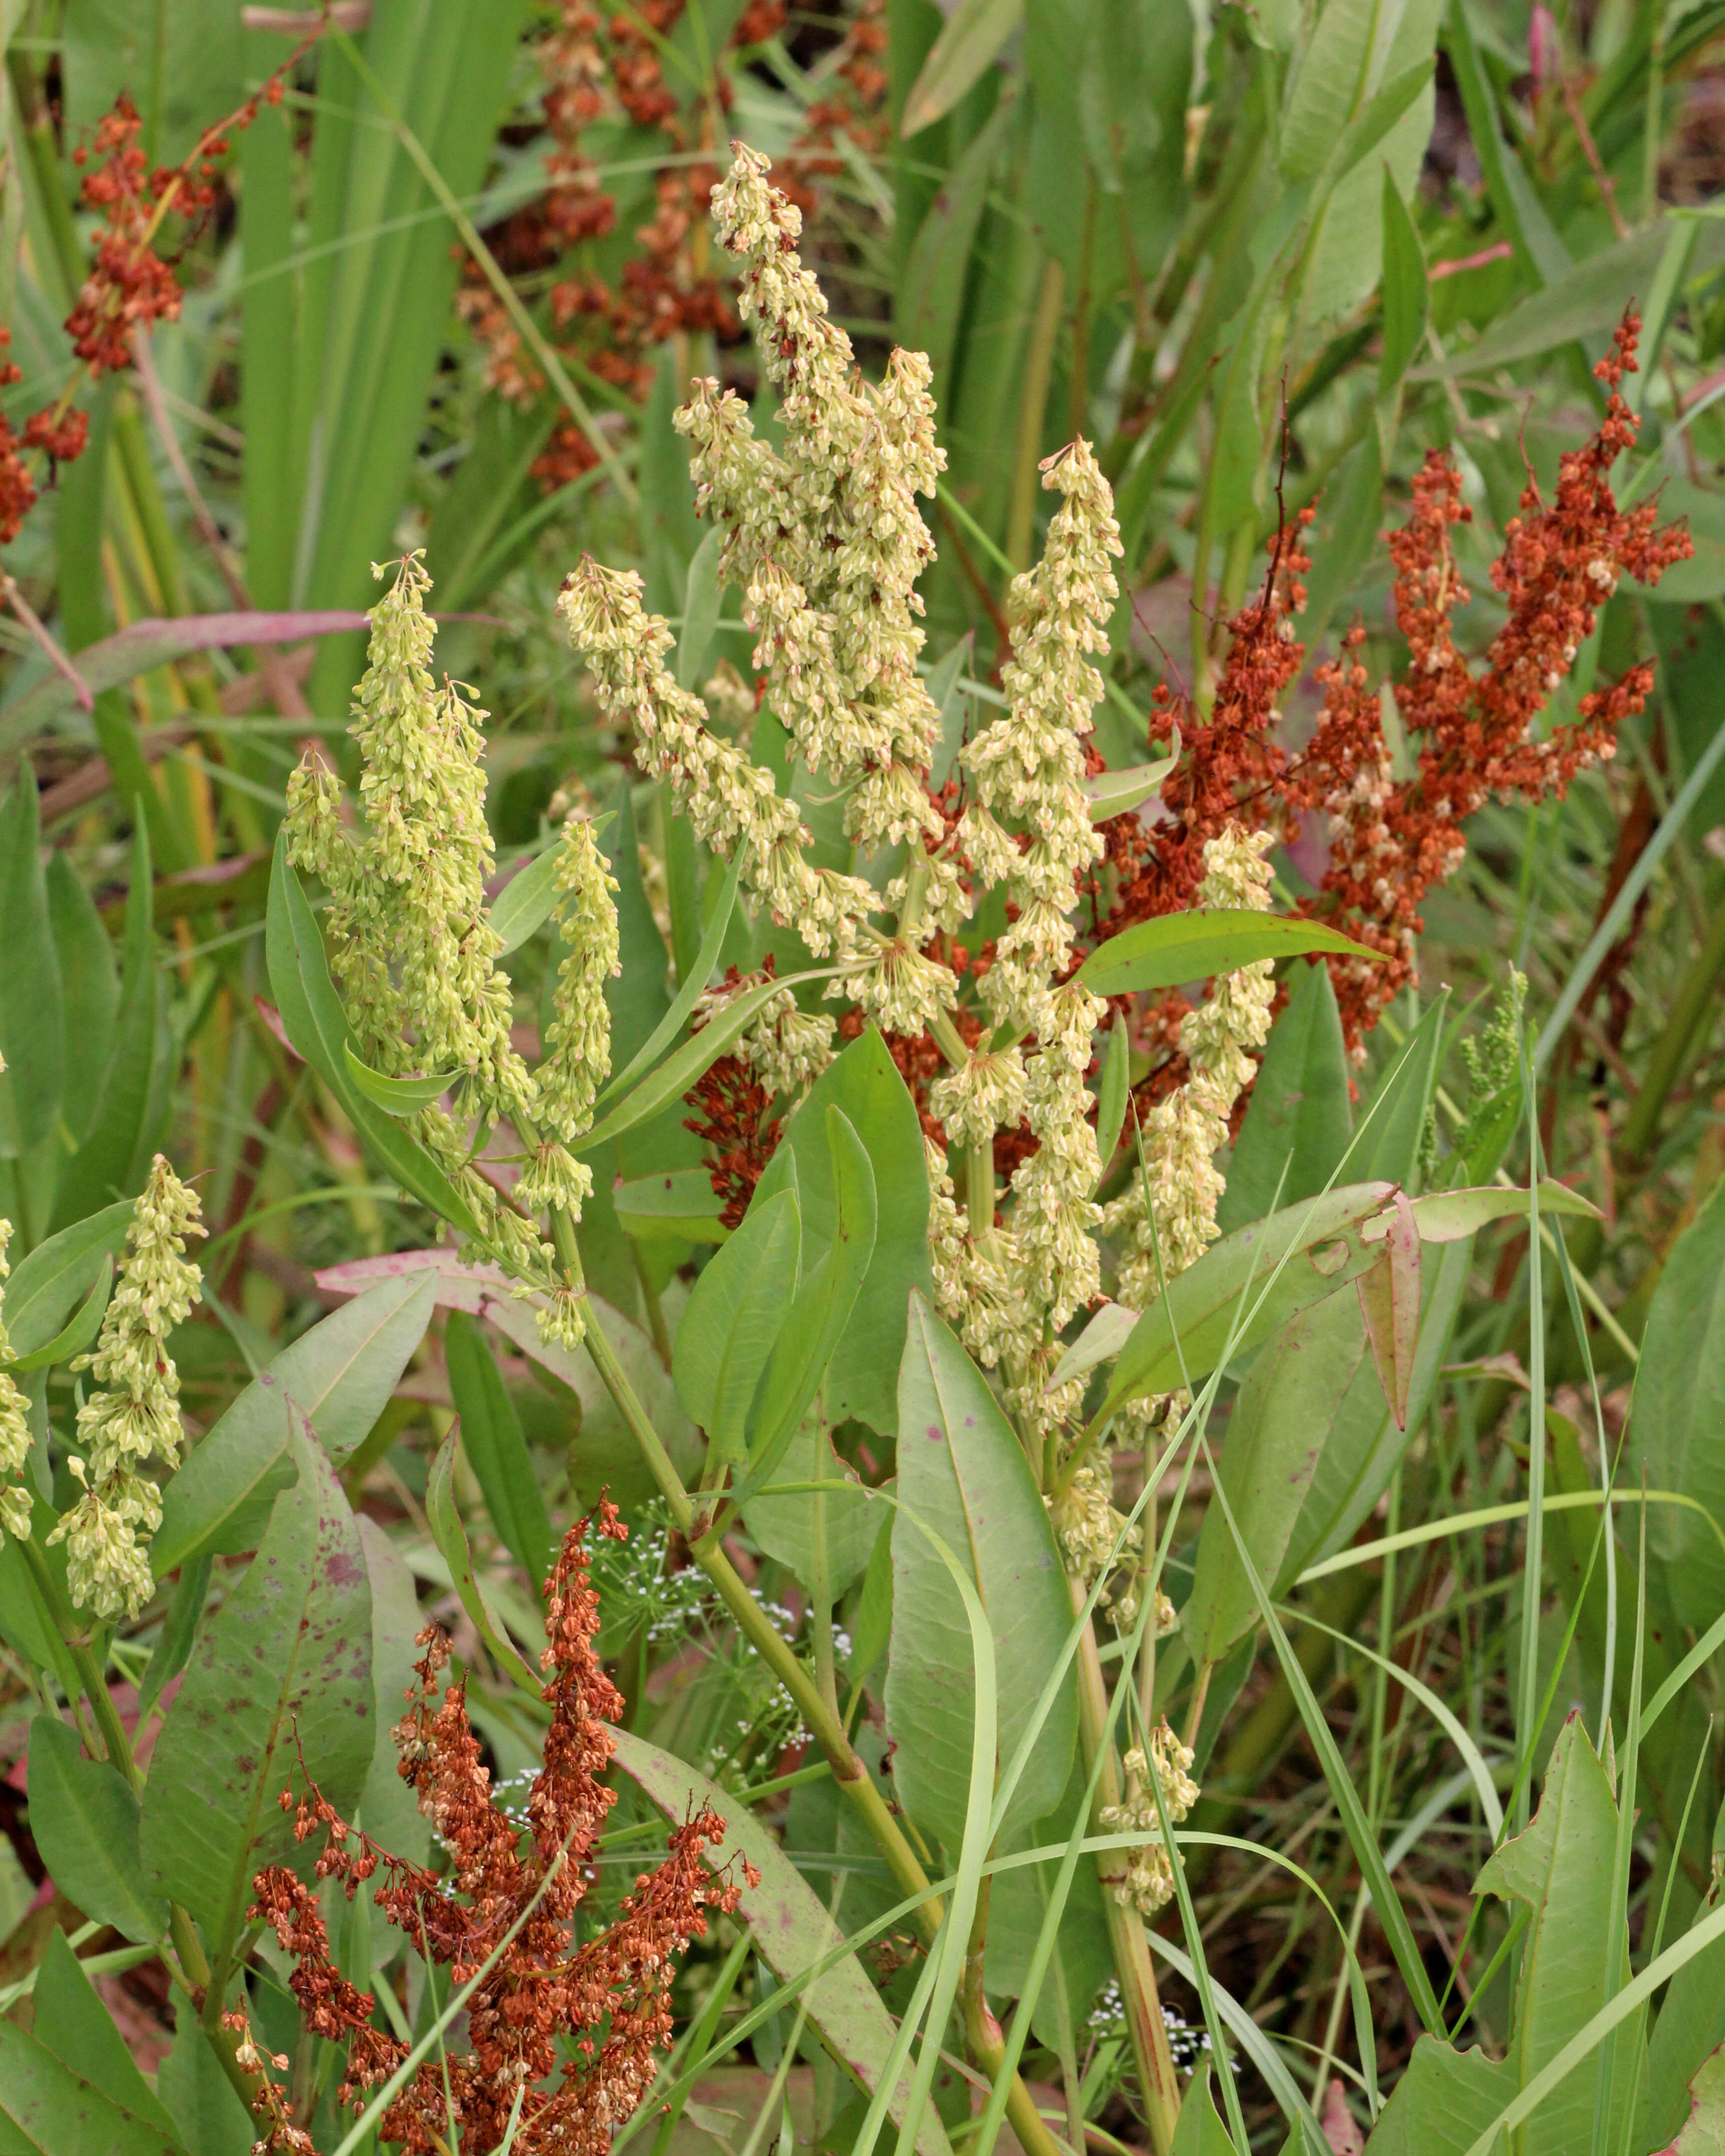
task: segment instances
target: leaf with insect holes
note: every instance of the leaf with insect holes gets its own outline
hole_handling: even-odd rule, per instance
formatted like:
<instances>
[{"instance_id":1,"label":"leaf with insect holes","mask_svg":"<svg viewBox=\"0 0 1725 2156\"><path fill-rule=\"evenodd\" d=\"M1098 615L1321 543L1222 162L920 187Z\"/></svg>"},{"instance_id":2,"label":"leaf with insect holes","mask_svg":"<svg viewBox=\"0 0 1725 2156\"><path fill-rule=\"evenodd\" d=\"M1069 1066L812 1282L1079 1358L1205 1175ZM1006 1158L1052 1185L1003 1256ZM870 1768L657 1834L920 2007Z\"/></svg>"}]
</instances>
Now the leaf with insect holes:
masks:
<instances>
[{"instance_id":1,"label":"leaf with insect holes","mask_svg":"<svg viewBox=\"0 0 1725 2156\"><path fill-rule=\"evenodd\" d=\"M268 1530L244 1577L205 1625L155 1748L143 1799L141 1845L146 1874L156 1890L184 1906L202 1927L213 1953L225 1953L239 1931L256 1871L295 1853L292 1817L278 1808L281 1790L310 1774L344 1814L357 1800L372 1758L374 1707L370 1668L370 1593L352 1511L321 1446L297 1424L289 1440L297 1480L276 1496Z\"/></svg>"}]
</instances>

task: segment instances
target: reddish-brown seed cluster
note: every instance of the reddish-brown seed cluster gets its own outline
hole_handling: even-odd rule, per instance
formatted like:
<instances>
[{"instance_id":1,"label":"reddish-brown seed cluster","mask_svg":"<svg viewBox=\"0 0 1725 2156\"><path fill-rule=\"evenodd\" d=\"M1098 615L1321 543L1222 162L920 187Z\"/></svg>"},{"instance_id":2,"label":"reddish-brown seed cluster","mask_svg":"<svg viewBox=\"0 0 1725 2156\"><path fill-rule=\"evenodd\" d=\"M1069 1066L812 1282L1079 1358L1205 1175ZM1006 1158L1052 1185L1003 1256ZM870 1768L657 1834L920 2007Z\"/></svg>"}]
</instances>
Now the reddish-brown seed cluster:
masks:
<instances>
[{"instance_id":1,"label":"reddish-brown seed cluster","mask_svg":"<svg viewBox=\"0 0 1725 2156\"><path fill-rule=\"evenodd\" d=\"M734 1055L720 1057L685 1097L685 1103L697 1111L684 1125L712 1150L707 1168L712 1188L725 1201L720 1217L722 1226L733 1229L739 1224L781 1135L781 1119L768 1117L770 1097L750 1067Z\"/></svg>"},{"instance_id":2,"label":"reddish-brown seed cluster","mask_svg":"<svg viewBox=\"0 0 1725 2156\"><path fill-rule=\"evenodd\" d=\"M181 255L196 238L216 205L218 161L228 151L229 134L253 124L262 105L280 103L285 76L322 32L321 27L286 60L260 90L218 126L206 131L182 165L151 170L139 141L142 122L126 93L98 124L91 145L73 151L74 164L84 171L81 200L102 220L88 272L64 326L83 370L54 403L30 415L19 435L0 413L0 547L13 540L39 491L24 454L34 449L53 467L80 456L88 440L88 414L70 403L80 384L131 364L133 337L160 320L177 319L182 301L174 257L158 253L156 241L170 210L182 223ZM21 378L16 366L0 362L0 388ZM0 327L0 349L9 344L9 333Z\"/></svg>"},{"instance_id":3,"label":"reddish-brown seed cluster","mask_svg":"<svg viewBox=\"0 0 1725 2156\"><path fill-rule=\"evenodd\" d=\"M541 1660L552 1716L542 1767L528 1794L526 1830L494 1801L460 1685L440 1687L449 1645L434 1626L420 1635L419 1684L395 1733L401 1775L414 1788L450 1863L447 1877L391 1856L347 1825L313 1786L295 1806L296 1837L324 1836L315 1875L340 1880L350 1900L361 1882L381 1874L374 1904L428 1960L446 1968L457 1986L480 1979L468 2001L468 2051L424 2064L382 2114L378 2139L422 2156L444 2146L451 2117L465 2147L496 2147L525 2087L513 2146L521 2156L598 2156L644 2096L672 2029L670 1987L689 1940L705 1933L708 1909L734 1910L742 1886L708 1869L702 1853L724 1838L724 1820L704 1810L673 1830L665 1861L638 1876L614 1924L577 1944L571 1926L591 1875L588 1857L616 1794L601 1781L614 1753L608 1727L624 1705L593 1651L600 1618L585 1547L589 1529L622 1540L627 1533L613 1506L606 1502L571 1529L545 1588L549 1643ZM283 1866L258 1874L252 1917L269 1922L295 1965L290 1980L307 2028L348 2046L339 2100L356 2103L400 2066L406 2047L372 2023L374 2002L336 1969L316 1893ZM277 2089L260 2063L266 2086L254 2105L270 2152L299 2152Z\"/></svg>"},{"instance_id":4,"label":"reddish-brown seed cluster","mask_svg":"<svg viewBox=\"0 0 1725 2156\"><path fill-rule=\"evenodd\" d=\"M1656 504L1620 511L1607 476L1612 463L1635 439L1638 424L1620 392L1623 375L1635 370L1639 318L1629 310L1595 372L1608 391L1606 417L1591 440L1561 458L1555 500L1548 506L1531 476L1491 577L1508 611L1477 675L1454 647L1450 618L1468 597L1449 544L1451 527L1469 519L1458 476L1441 452L1431 452L1414 483L1414 506L1406 526L1389 536L1398 622L1409 647L1409 667L1394 695L1416 770L1398 780L1383 733L1381 711L1357 657L1363 633L1352 631L1337 662L1317 670L1325 704L1318 731L1285 786L1290 807L1327 811L1332 822L1332 856L1314 906L1386 956L1381 966L1339 958L1330 961L1349 1045L1356 1053L1383 1006L1410 977L1423 896L1455 870L1466 849L1461 825L1488 800L1561 799L1577 772L1612 757L1618 726L1643 709L1653 679L1651 664L1635 665L1616 684L1580 698L1575 720L1539 735L1537 723L1625 573L1649 586L1693 549L1681 526L1656 528Z\"/></svg>"},{"instance_id":5,"label":"reddish-brown seed cluster","mask_svg":"<svg viewBox=\"0 0 1725 2156\"><path fill-rule=\"evenodd\" d=\"M142 123L129 97L122 93L113 111L99 123L93 142L95 168L85 173L82 185L83 203L104 220L89 272L65 326L78 357L88 363L92 377L125 367L130 361L132 333L162 319L178 319L182 294L173 266L156 253L152 243L164 201L176 194L181 213L200 220L214 200L210 182L186 170L151 172L139 141ZM87 154L80 149L74 157L81 164Z\"/></svg>"},{"instance_id":6,"label":"reddish-brown seed cluster","mask_svg":"<svg viewBox=\"0 0 1725 2156\"><path fill-rule=\"evenodd\" d=\"M1304 752L1291 758L1274 737L1279 701L1305 660L1293 624L1303 603L1310 509L1282 533L1261 595L1229 622L1230 644L1209 719L1196 725L1185 702L1159 688L1150 727L1153 741L1181 724L1185 752L1162 791L1165 819L1152 825L1130 815L1102 825L1106 859L1093 879L1091 944L1137 921L1190 906L1204 872L1203 846L1231 821L1289 839L1303 814L1322 811L1330 821L1331 855L1317 894L1305 905L1384 955L1384 962L1329 960L1348 1046L1357 1059L1383 1008L1411 978L1424 896L1453 874L1466 852L1463 824L1488 800L1560 798L1577 772L1612 756L1617 727L1645 707L1652 666L1635 665L1616 684L1580 698L1575 720L1539 735L1538 721L1624 574L1650 586L1692 548L1681 525L1658 528L1656 503L1620 511L1607 475L1638 429L1620 387L1635 367L1640 320L1630 308L1595 372L1607 391L1607 413L1596 435L1561 459L1555 500L1548 506L1531 476L1491 577L1507 612L1477 674L1454 645L1451 618L1468 596L1450 546L1452 527L1470 520L1457 473L1443 451L1431 451L1414 480L1408 521L1388 536L1397 622L1408 646L1408 671L1394 690L1412 766L1398 776L1384 732L1381 701L1361 661L1363 628L1349 630L1337 659L1315 670L1324 701L1319 726ZM1186 999L1173 992L1136 1020L1136 1036L1146 1049L1168 1050L1134 1093L1142 1106L1180 1082L1185 1066L1174 1045ZM1111 885L1113 903L1101 913L1100 894Z\"/></svg>"},{"instance_id":7,"label":"reddish-brown seed cluster","mask_svg":"<svg viewBox=\"0 0 1725 2156\"><path fill-rule=\"evenodd\" d=\"M684 13L685 0L648 0L604 19L589 0L563 0L559 18L539 44L547 136L546 194L516 212L490 238L493 254L510 275L556 271L548 304L562 357L639 401L651 389L656 349L677 336L710 333L726 344L742 335L726 280L711 265L707 234L709 202L720 168L703 154L713 143L713 100L698 97L688 109L667 81L660 52ZM840 135L876 146L888 80L877 57L885 48L884 0L866 0L825 72L829 91L808 110L803 133L779 162L774 177L809 213L818 205L813 181L841 171ZM614 114L659 134L663 157L651 217L634 231L634 248L612 284L570 253L614 229L618 209L582 146L593 122ZM475 265L469 263L457 306L483 349L482 379L501 396L526 407L547 393L544 372L524 351L519 331ZM598 461L592 440L568 412L560 411L531 471L548 493L580 476ZM747 0L732 29L727 49L741 51L776 35L787 22L787 0ZM716 78L720 112L731 107L731 80L721 68Z\"/></svg>"}]
</instances>

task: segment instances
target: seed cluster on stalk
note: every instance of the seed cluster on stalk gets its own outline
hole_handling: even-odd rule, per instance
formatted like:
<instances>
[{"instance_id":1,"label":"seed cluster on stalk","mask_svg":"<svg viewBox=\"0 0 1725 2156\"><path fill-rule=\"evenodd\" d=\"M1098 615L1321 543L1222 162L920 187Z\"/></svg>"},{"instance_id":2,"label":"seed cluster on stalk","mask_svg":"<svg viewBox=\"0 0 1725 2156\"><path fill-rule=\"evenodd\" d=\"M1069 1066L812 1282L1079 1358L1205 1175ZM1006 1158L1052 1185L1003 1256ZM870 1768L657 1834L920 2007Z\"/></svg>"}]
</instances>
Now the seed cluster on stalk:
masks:
<instances>
[{"instance_id":1,"label":"seed cluster on stalk","mask_svg":"<svg viewBox=\"0 0 1725 2156\"><path fill-rule=\"evenodd\" d=\"M603 1504L570 1529L544 1587L549 1644L540 1657L550 1721L524 1811L499 1803L466 1710L465 1684L442 1685L450 1645L434 1625L420 1635L419 1681L394 1732L401 1777L414 1791L449 1862L447 1876L393 1856L350 1825L314 1785L280 1799L302 1845L321 1836L313 1875L337 1881L348 1900L372 1880L374 1908L455 1987L479 1979L467 2002L465 2050L425 2061L382 2112L377 2139L419 2156L451 2146L497 2148L511 2129L520 2156L600 2156L646 2095L673 2029L671 1992L682 1955L716 1912L734 1912L752 1866L713 1868L706 1853L724 1840L725 1820L703 1810L671 1830L664 1861L638 1876L614 1922L596 1931L580 1927L596 1844L617 1794L602 1780L616 1750L609 1731L624 1705L594 1651L600 1614L590 1577L588 1537L626 1537L614 1507ZM376 1999L341 1975L316 1888L280 1864L256 1875L251 1920L267 1923L293 1964L289 1983L309 2030L347 2048L338 2101L357 2106L403 2064L408 2046L371 2023ZM259 2085L254 2103L268 2156L306 2156L312 2148L269 2069L241 2005L227 2019Z\"/></svg>"}]
</instances>

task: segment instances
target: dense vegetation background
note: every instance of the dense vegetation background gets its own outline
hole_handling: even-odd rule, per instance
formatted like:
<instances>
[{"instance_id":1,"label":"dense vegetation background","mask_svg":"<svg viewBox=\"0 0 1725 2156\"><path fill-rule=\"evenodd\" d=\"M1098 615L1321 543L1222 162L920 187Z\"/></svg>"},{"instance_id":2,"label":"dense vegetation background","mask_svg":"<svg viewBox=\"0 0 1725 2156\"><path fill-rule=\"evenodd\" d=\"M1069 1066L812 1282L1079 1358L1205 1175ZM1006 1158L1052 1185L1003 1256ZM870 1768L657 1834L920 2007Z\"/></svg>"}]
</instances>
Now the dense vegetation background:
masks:
<instances>
[{"instance_id":1,"label":"dense vegetation background","mask_svg":"<svg viewBox=\"0 0 1725 2156\"><path fill-rule=\"evenodd\" d=\"M71 2151L603 2147L614 2119L680 2150L868 2152L881 2131L983 2156L997 2132L1050 2145L1599 2153L1713 2148L1725 2131L1725 8L1709 0L0 0L0 1215L11 1222L0 1558L0 2147ZM1045 1131L1014 1111L965 1144L942 1127L942 1060L963 1059L1020 909L998 896L927 949L964 983L954 1022L895 1024L809 983L843 1055L752 1064L695 997L809 963L571 649L564 581L586 558L638 573L716 732L749 750L796 801L822 870L906 866L855 858L839 790L808 769L679 435L692 381L716 377L787 455L786 344L749 335L710 195L733 141L772 159L803 259L870 382L896 346L927 354L945 462L916 661L940 728L927 774L946 844L972 798L970 746L1024 697L1014 579L1061 544L1045 461L1082 438L1118 521L1085 762L1101 856L1077 891L1074 951L1107 1010L1075 1083L1099 1141L1102 1286L1135 1311L1165 1256L1131 1240L1154 1117L1206 1078L1183 1019L1275 958L1275 1019L1250 1092L1220 1098L1208 1323L1141 1384L1176 1410L1084 1465L1123 1331L1074 1366L1089 1389L1068 1428L1038 1424L1037 1398L1086 1325L1086 1292L1034 1354L1034 1383L930 1317L928 1382L974 1387L1012 1471L978 1456L1019 1554L979 1537L970 1605L901 1525L906 1289L932 1293L924 1135L949 1145L958 1214L983 1243ZM609 860L622 969L604 983L613 1070L578 1254L601 1341L557 1342L494 1281L460 1279L438 1217L462 1224L421 1118L453 1075L403 1046L369 1069L342 1029L316 922L279 844L290 775L315 747L357 798L371 752L348 737L373 565L423 553L439 681L473 684L506 1033L530 1060L555 1042L566 819ZM758 1224L794 1149L805 1188L848 1222L835 1101L868 1156L871 1239L898 1202L900 1331L860 1316L834 1352L815 1476L842 1476L830 1564L824 1505L792 1494L713 1512L759 1464L680 1328L720 1255ZM137 1593L81 1591L74 1455L100 1383L189 1438ZM1471 1214L1399 1213L1375 1310L1359 1224L1389 1199L1341 1207L1343 1299L1249 1316L1233 1237L1341 1178L1435 1203L1464 1185L1510 1195ZM1200 1789L1177 1892L1141 1912L1111 1891L1135 1824L1145 1848L1179 1824L1116 1777L1166 1715ZM424 1621L449 1634L465 1704L436 1730L439 1673L408 1733L441 1793L435 1835L395 1773L391 1727ZM296 1883L286 1814L313 1781L434 1881L336 1858ZM999 1709L1000 1802L1059 1751L1057 1783L1004 1824L926 1748L949 1700L968 1727ZM1341 932L1378 958L1298 956L1322 942L1173 946L1168 923L1226 902ZM1014 1629L1032 1544L1119 1620ZM336 2101L367 2047L424 2041L418 2097ZM1268 891L1221 900L1204 849L1233 824L1264 834ZM572 1732L615 1718L614 1809L578 1780ZM590 1536L595 1614L571 1524L607 1494L630 1532ZM917 1864L977 1913L967 1938L906 1887ZM520 2093L571 2067L567 2143ZM322 1662L268 1614L298 1578ZM547 2048L511 2082L505 2034L531 2021ZM696 1829L725 1816L730 1867L705 1871ZM809 1986L827 1945L891 1916Z\"/></svg>"}]
</instances>

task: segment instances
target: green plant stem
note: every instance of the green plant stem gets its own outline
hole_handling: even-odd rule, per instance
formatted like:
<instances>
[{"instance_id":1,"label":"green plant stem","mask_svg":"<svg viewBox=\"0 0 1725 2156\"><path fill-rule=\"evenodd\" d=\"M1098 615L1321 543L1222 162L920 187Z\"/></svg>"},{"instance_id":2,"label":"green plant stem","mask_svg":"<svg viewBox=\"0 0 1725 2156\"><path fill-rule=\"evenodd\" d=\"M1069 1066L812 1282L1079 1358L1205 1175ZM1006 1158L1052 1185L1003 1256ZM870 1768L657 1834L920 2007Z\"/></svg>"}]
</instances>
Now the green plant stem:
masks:
<instances>
[{"instance_id":1,"label":"green plant stem","mask_svg":"<svg viewBox=\"0 0 1725 2156\"><path fill-rule=\"evenodd\" d=\"M1625 1121L1620 1142L1620 1154L1626 1165L1639 1165L1653 1146L1666 1101L1683 1067L1697 1028L1712 1013L1721 978L1725 976L1725 905L1715 905L1709 932L1678 988L1664 1026L1647 1060L1640 1085Z\"/></svg>"},{"instance_id":2,"label":"green plant stem","mask_svg":"<svg viewBox=\"0 0 1725 2156\"><path fill-rule=\"evenodd\" d=\"M840 1714L777 1630L720 1545L702 1537L691 1541L691 1550L746 1639L785 1688L831 1766L836 1784L881 1852L902 1894L922 1896L916 1915L919 1928L931 1942L938 1935L946 1912L941 1899L928 1893L928 1875L850 1741ZM696 1506L594 1313L589 1306L586 1343L598 1373L636 1440L680 1532L688 1538L695 1524ZM1060 2156L1060 2152L1020 2077L1015 2076L1009 2097L1009 2114L1027 2156ZM561 1246L565 1233L572 1242L572 1223L559 1214L552 1218ZM988 2071L988 2058L978 2056L978 2064Z\"/></svg>"},{"instance_id":3,"label":"green plant stem","mask_svg":"<svg viewBox=\"0 0 1725 2156\"><path fill-rule=\"evenodd\" d=\"M1135 1908L1116 1901L1106 1869L1119 1860L1106 1853L1097 1858L1106 1920L1154 2156L1169 2156L1180 2105L1180 2094L1142 1918ZM1109 1830L1101 1823L1105 1808L1119 1804L1121 1794L1113 1758L1107 1748L1108 1702L1093 1625L1083 1620L1077 1665L1081 1733L1086 1770L1094 1773L1099 1753L1103 1755L1096 1782L1091 1826L1097 1834ZM1074 1587L1075 1609L1082 1615L1083 1598Z\"/></svg>"},{"instance_id":4,"label":"green plant stem","mask_svg":"<svg viewBox=\"0 0 1725 2156\"><path fill-rule=\"evenodd\" d=\"M668 1373L672 1368L672 1345L660 1296L653 1285L639 1245L634 1245L637 1277L653 1342L663 1366Z\"/></svg>"},{"instance_id":5,"label":"green plant stem","mask_svg":"<svg viewBox=\"0 0 1725 2156\"><path fill-rule=\"evenodd\" d=\"M991 1139L977 1147L967 1148L963 1155L966 1198L971 1236L978 1240L990 1233L993 1228L995 1190L993 1146Z\"/></svg>"},{"instance_id":6,"label":"green plant stem","mask_svg":"<svg viewBox=\"0 0 1725 2156\"><path fill-rule=\"evenodd\" d=\"M136 1794L142 1784L131 1755L131 1746L93 1651L86 1630L80 1625L46 1558L32 1537L19 1545L76 1669L110 1761Z\"/></svg>"}]
</instances>

